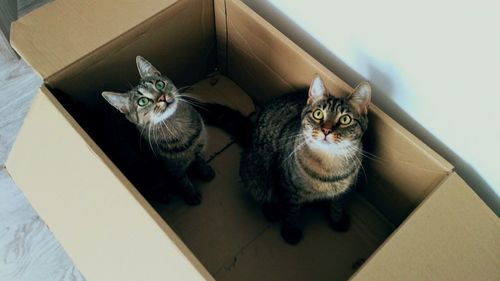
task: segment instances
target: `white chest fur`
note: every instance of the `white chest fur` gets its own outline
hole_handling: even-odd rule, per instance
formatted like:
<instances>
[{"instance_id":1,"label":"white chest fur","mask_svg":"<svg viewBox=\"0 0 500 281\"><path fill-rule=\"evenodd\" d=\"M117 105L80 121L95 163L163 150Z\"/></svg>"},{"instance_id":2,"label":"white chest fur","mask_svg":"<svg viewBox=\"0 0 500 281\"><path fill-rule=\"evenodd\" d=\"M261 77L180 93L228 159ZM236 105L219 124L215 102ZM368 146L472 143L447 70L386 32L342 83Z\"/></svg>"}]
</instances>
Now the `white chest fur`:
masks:
<instances>
[{"instance_id":1,"label":"white chest fur","mask_svg":"<svg viewBox=\"0 0 500 281\"><path fill-rule=\"evenodd\" d=\"M297 154L294 160L295 172L292 176L292 180L298 190L300 201L305 202L326 199L331 199L340 195L345 192L353 185L358 173L361 164L356 155L352 154L353 152L348 150L328 151L317 149L306 148Z\"/></svg>"}]
</instances>

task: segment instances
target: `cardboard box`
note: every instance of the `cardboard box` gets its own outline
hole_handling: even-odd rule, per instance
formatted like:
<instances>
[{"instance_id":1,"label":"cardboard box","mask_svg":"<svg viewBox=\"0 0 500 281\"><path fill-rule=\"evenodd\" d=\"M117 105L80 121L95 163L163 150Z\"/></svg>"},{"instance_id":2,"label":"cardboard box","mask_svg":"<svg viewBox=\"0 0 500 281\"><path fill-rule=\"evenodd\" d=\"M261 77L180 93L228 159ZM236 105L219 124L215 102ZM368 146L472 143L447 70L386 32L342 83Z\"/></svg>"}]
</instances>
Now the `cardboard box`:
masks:
<instances>
[{"instance_id":1,"label":"cardboard box","mask_svg":"<svg viewBox=\"0 0 500 281\"><path fill-rule=\"evenodd\" d=\"M178 85L196 84L197 90L205 96L235 107L247 115L254 109L248 95L259 105L274 96L307 86L314 73L321 74L330 90L339 94L347 94L352 88L306 53L238 0L198 0L86 1L69 0L52 2L20 19L12 25L11 41L14 48L44 79L45 85L35 99L7 162L7 170L88 280L346 280L497 280L500 276L500 221L458 176L451 165L374 105L370 112L370 128L366 135L366 148L373 156L367 158L355 195L348 205L353 227L346 233L334 233L319 211L313 208L306 212L305 238L298 246L289 246L280 239L278 224L269 224L260 213L260 209L241 188L238 176L240 147L218 129L211 128L208 152L217 175L215 181L201 185L204 200L199 207L190 207L176 201L168 205L148 203L109 157L113 154L102 132L93 129L99 126L98 110L110 110L100 96L102 90L124 90L138 80L134 58L139 54L147 58ZM217 68L223 75L203 80ZM60 92L68 93L70 101L61 96Z\"/></svg>"}]
</instances>

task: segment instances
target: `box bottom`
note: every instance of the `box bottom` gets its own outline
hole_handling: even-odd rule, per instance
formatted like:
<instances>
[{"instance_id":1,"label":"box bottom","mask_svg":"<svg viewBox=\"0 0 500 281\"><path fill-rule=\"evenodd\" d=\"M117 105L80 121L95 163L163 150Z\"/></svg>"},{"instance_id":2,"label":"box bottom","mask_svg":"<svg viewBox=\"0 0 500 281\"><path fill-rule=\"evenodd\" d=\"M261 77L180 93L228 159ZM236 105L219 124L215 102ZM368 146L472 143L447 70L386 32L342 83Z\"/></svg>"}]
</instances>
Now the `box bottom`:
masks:
<instances>
[{"instance_id":1,"label":"box bottom","mask_svg":"<svg viewBox=\"0 0 500 281\"><path fill-rule=\"evenodd\" d=\"M217 280L344 280L349 278L389 235L395 228L356 191L347 206L351 221L351 227L348 232L340 233L333 231L329 225L326 213L317 206L312 205L304 210L304 238L298 245L293 246L286 244L280 235L280 223L269 223L261 213L261 208L244 190L239 177L239 167L241 147L233 142L214 154L212 148L210 164L216 172L216 178L209 183L195 182L201 190L203 196L201 205L193 207L185 205L180 198L174 198L168 204L152 203L157 211L175 231L183 241ZM216 128L209 128L209 142L218 143L229 139L227 135ZM220 93L228 88L219 88ZM230 92L222 94L230 97ZM200 86L199 91L204 91Z\"/></svg>"},{"instance_id":2,"label":"box bottom","mask_svg":"<svg viewBox=\"0 0 500 281\"><path fill-rule=\"evenodd\" d=\"M344 280L349 278L389 235L393 231L393 227L362 197L355 193L348 204L348 212L351 218L351 227L348 232L340 233L333 231L328 224L326 213L317 206L312 205L304 210L304 239L297 245L293 246L286 244L280 235L280 224L268 222L262 214L260 206L244 191L238 175L241 147L236 144L232 144L209 162L218 175L211 183L196 182L204 196L201 205L195 207L187 206L178 197L168 204L152 203L154 207L173 229L213 276L218 280Z\"/></svg>"},{"instance_id":3,"label":"box bottom","mask_svg":"<svg viewBox=\"0 0 500 281\"><path fill-rule=\"evenodd\" d=\"M167 204L149 202L194 254L216 280L344 280L350 277L390 234L395 228L362 196L355 191L347 206L351 219L351 228L346 233L339 233L332 230L328 222L326 213L317 206L312 205L304 210L304 238L298 245L292 246L284 242L280 235L280 223L268 223L261 211L261 207L244 190L239 177L239 167L241 147L232 141L229 135L217 128L207 127L208 143L205 155L216 174L215 179L207 183L195 181L203 196L201 206L188 206L179 198L175 197ZM132 139L141 139L134 127L121 116L117 116L114 123L107 123L100 121L110 119L109 115L114 109L107 107L94 111L95 104L86 104L86 110L81 107L85 103L59 91L57 97L105 152L140 191L148 185L137 184L150 175L155 163L146 161L148 167L139 165L129 158L119 158L124 152L118 144L125 138ZM214 76L193 85L191 94L205 102L220 103L234 108L247 115L254 111L253 103L247 94L226 76ZM115 124L124 122L129 128L131 137L118 130L109 130ZM168 180L156 175L155 186L169 185ZM146 153L132 150L140 147L135 143L131 143L127 153L136 154ZM359 181L369 181L362 173Z\"/></svg>"}]
</instances>

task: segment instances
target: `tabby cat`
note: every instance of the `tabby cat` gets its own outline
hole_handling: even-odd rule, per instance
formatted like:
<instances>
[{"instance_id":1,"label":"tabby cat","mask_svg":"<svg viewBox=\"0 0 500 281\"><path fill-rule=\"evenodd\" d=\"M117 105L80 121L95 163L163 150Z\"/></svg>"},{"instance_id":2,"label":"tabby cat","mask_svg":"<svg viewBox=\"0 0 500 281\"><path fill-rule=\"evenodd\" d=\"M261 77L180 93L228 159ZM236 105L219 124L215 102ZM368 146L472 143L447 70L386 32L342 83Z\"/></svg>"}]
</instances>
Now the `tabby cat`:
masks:
<instances>
[{"instance_id":1,"label":"tabby cat","mask_svg":"<svg viewBox=\"0 0 500 281\"><path fill-rule=\"evenodd\" d=\"M263 107L257 119L256 129L253 134L251 145L242 154L240 173L244 186L259 202L263 203L263 212L269 220L282 219L281 234L285 241L291 244L297 244L302 239L301 207L306 203L322 200L328 202L329 216L332 227L338 231L347 231L349 227L349 218L344 210L342 202L345 194L355 182L361 166L362 150L361 138L367 127L367 113L371 97L371 89L368 83L362 82L349 96L339 97L331 95L327 90L320 76L315 75L307 93L296 93L279 97Z\"/></svg>"},{"instance_id":2,"label":"tabby cat","mask_svg":"<svg viewBox=\"0 0 500 281\"><path fill-rule=\"evenodd\" d=\"M164 167L165 174L164 178L168 185L176 186L186 202L191 205L201 204L201 193L191 182L187 174L188 170L203 180L208 181L214 178L215 174L213 170L206 162L202 154L207 141L204 123L200 115L180 93L170 79L164 76L150 63L141 56L137 56L136 61L141 80L137 86L125 93L103 92L102 96L113 106L125 115L128 120L137 126L142 135L150 145L151 149L157 154Z\"/></svg>"}]
</instances>

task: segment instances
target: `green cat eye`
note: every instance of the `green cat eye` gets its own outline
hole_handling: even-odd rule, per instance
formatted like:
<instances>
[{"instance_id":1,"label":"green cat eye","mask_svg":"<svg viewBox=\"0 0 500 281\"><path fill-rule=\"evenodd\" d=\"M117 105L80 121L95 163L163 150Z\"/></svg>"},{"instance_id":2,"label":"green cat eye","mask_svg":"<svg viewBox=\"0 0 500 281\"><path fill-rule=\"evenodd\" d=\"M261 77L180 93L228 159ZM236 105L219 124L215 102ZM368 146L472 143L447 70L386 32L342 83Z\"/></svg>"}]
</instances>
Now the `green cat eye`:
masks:
<instances>
[{"instance_id":1,"label":"green cat eye","mask_svg":"<svg viewBox=\"0 0 500 281\"><path fill-rule=\"evenodd\" d=\"M145 97L140 97L142 98L139 98L137 102L140 107L145 106L150 103L151 100L149 98Z\"/></svg>"},{"instance_id":2,"label":"green cat eye","mask_svg":"<svg viewBox=\"0 0 500 281\"><path fill-rule=\"evenodd\" d=\"M346 115L342 115L339 120L341 125L347 125L351 123L352 119L349 115L345 114Z\"/></svg>"},{"instance_id":3,"label":"green cat eye","mask_svg":"<svg viewBox=\"0 0 500 281\"><path fill-rule=\"evenodd\" d=\"M317 109L315 110L314 110L312 115L314 119L321 120L323 119L324 115L323 111L321 109Z\"/></svg>"},{"instance_id":4,"label":"green cat eye","mask_svg":"<svg viewBox=\"0 0 500 281\"><path fill-rule=\"evenodd\" d=\"M156 89L161 91L162 90L165 88L165 82L164 82L160 80L156 82L155 85Z\"/></svg>"}]
</instances>

